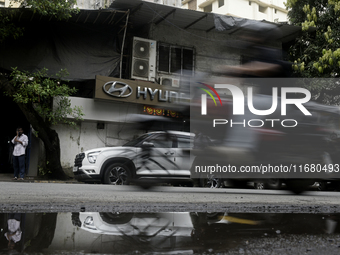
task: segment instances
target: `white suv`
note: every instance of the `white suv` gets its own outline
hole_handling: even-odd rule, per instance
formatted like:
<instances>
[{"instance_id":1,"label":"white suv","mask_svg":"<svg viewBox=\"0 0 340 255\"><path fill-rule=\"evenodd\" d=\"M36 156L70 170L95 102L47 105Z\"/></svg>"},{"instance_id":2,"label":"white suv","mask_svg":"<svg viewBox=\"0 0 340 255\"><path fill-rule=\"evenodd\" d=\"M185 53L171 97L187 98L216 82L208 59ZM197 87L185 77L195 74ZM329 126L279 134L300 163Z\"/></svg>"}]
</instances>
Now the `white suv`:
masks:
<instances>
[{"instance_id":1,"label":"white suv","mask_svg":"<svg viewBox=\"0 0 340 255\"><path fill-rule=\"evenodd\" d=\"M189 179L190 177L190 169L192 161L190 158L190 151L193 141L194 135L188 132L170 131L165 132L164 131L147 133L119 147L108 147L92 149L76 155L73 171L76 179L80 181L89 182L100 182L106 184L111 184L120 185L127 184L132 180L144 178L163 179L167 181Z\"/></svg>"}]
</instances>

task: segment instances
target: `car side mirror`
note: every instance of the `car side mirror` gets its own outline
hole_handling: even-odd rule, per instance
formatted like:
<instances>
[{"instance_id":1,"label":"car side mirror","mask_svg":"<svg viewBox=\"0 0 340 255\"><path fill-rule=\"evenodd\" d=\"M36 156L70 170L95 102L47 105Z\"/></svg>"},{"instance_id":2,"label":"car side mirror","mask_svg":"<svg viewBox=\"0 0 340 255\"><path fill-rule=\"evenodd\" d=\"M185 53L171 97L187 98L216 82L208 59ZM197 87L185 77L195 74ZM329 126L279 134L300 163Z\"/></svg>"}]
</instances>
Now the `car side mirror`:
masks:
<instances>
[{"instance_id":1,"label":"car side mirror","mask_svg":"<svg viewBox=\"0 0 340 255\"><path fill-rule=\"evenodd\" d=\"M148 147L146 148L153 147L154 147L154 144L151 142L143 142L142 145L142 147Z\"/></svg>"}]
</instances>

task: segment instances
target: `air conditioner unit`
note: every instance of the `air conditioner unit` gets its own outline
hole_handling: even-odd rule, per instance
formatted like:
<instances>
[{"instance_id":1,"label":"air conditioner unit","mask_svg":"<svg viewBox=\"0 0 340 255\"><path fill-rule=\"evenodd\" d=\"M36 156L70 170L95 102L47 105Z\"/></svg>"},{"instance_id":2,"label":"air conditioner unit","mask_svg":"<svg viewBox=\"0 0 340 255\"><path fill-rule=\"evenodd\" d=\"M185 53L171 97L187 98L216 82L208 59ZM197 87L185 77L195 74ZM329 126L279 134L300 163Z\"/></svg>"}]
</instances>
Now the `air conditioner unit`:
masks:
<instances>
[{"instance_id":1,"label":"air conditioner unit","mask_svg":"<svg viewBox=\"0 0 340 255\"><path fill-rule=\"evenodd\" d=\"M179 78L167 77L160 77L160 84L163 85L175 87L180 87L180 80Z\"/></svg>"},{"instance_id":2,"label":"air conditioner unit","mask_svg":"<svg viewBox=\"0 0 340 255\"><path fill-rule=\"evenodd\" d=\"M134 37L133 40L132 62L131 69L131 78L149 81L155 81L156 71L156 41L137 37Z\"/></svg>"}]
</instances>

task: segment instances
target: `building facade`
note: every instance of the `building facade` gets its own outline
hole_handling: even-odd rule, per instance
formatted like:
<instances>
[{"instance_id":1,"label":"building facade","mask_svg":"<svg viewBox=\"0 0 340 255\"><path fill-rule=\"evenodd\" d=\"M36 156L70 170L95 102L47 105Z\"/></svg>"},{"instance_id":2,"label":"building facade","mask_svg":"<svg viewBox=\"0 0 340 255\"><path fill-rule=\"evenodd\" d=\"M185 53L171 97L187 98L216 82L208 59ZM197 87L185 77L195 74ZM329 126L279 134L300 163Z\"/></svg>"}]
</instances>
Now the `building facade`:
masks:
<instances>
[{"instance_id":1,"label":"building facade","mask_svg":"<svg viewBox=\"0 0 340 255\"><path fill-rule=\"evenodd\" d=\"M183 109L172 103L171 95L187 92L190 85L207 78L217 79L222 78L211 74L212 67L223 65L237 65L242 63L244 52L233 43L239 30L237 24L226 31L220 31L215 28L215 15L143 1L131 0L116 0L111 3L109 10L82 10L66 23L25 12L19 17L21 21L33 21L31 28L26 28L28 38L22 38L6 45L6 50L0 51L0 68L10 70L11 65L23 69L47 67L52 73L59 68L67 68L70 74L70 84L78 89L77 94L70 98L72 106L81 106L85 115L83 121L79 123L76 129L61 124L53 127L59 135L61 148L61 163L64 169L72 173L75 156L82 151L100 147L121 145L140 134L157 129L188 130L187 116L183 113ZM119 97L114 97L103 94L106 83L118 81L135 88L130 101L123 100ZM167 127L157 127L153 129L141 129L129 118L135 114L170 119ZM280 25L283 40L289 40L300 29L285 25ZM31 146L31 158L36 160L40 151L35 144ZM34 161L35 167L31 163L29 175L36 175L38 162ZM274 46L281 49L284 42L279 39ZM34 52L34 57L26 52ZM223 16L226 20L233 17ZM18 114L10 111L11 116ZM6 129L1 133L9 133ZM43 35L38 31L45 31Z\"/></svg>"},{"instance_id":2,"label":"building facade","mask_svg":"<svg viewBox=\"0 0 340 255\"><path fill-rule=\"evenodd\" d=\"M158 4L162 4L175 7L181 7L182 5L181 0L145 0L143 1L158 3Z\"/></svg>"},{"instance_id":3,"label":"building facade","mask_svg":"<svg viewBox=\"0 0 340 255\"><path fill-rule=\"evenodd\" d=\"M20 6L20 3L19 2L15 2L10 0L0 0L0 7L10 7L15 8Z\"/></svg>"},{"instance_id":4,"label":"building facade","mask_svg":"<svg viewBox=\"0 0 340 255\"><path fill-rule=\"evenodd\" d=\"M287 11L283 0L183 0L182 2L183 8L210 13L211 12L219 14L227 15L249 19L258 20L265 20L271 22L288 22L287 15L288 11Z\"/></svg>"}]
</instances>

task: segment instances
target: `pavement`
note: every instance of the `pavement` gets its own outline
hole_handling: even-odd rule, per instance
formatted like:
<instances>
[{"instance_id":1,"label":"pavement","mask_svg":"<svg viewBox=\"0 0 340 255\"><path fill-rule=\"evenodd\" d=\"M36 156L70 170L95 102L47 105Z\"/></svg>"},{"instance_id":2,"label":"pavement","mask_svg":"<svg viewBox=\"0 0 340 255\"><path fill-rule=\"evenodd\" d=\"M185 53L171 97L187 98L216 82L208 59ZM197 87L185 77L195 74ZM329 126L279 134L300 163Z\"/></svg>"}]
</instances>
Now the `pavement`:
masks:
<instances>
[{"instance_id":1,"label":"pavement","mask_svg":"<svg viewBox=\"0 0 340 255\"><path fill-rule=\"evenodd\" d=\"M81 183L74 179L64 180L52 180L42 176L26 176L23 181L21 180L13 180L13 174L11 173L0 173L0 182L21 182L40 183Z\"/></svg>"}]
</instances>

